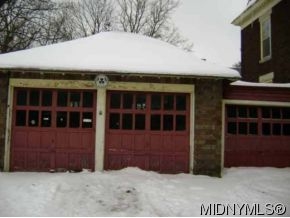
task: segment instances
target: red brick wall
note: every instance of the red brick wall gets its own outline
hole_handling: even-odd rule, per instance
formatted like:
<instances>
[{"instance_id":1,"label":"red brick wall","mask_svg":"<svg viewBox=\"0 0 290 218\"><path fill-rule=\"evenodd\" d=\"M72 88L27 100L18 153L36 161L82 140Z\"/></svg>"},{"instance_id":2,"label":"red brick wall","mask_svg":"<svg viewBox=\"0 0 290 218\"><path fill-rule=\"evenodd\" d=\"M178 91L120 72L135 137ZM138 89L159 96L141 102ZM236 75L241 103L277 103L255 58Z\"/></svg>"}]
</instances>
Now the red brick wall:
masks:
<instances>
[{"instance_id":1,"label":"red brick wall","mask_svg":"<svg viewBox=\"0 0 290 218\"><path fill-rule=\"evenodd\" d=\"M222 118L222 81L218 80L198 80L196 84L195 95L195 127L194 160L194 174L202 174L221 177L221 140Z\"/></svg>"},{"instance_id":2,"label":"red brick wall","mask_svg":"<svg viewBox=\"0 0 290 218\"><path fill-rule=\"evenodd\" d=\"M7 102L8 92L8 75L6 74L1 74L0 72L0 172L3 168L4 162L4 157L5 139L5 135L6 117Z\"/></svg>"},{"instance_id":3,"label":"red brick wall","mask_svg":"<svg viewBox=\"0 0 290 218\"><path fill-rule=\"evenodd\" d=\"M260 24L258 19L254 22L242 30L241 34L242 42L242 77L244 81L258 82L260 76L267 73L274 72L275 74L274 82L279 83L290 82L290 16L289 18L290 10L290 0L284 0L272 8L271 20L272 36L272 57L270 60L263 63L259 63L260 59Z\"/></svg>"}]
</instances>

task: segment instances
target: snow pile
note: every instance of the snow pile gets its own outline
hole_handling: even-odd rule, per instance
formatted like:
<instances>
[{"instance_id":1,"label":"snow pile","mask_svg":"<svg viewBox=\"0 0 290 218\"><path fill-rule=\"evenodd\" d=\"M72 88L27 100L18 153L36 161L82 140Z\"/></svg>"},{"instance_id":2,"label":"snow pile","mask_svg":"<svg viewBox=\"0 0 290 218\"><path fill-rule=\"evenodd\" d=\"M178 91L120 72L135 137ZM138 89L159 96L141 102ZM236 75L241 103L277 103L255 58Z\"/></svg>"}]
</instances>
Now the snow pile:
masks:
<instances>
[{"instance_id":1,"label":"snow pile","mask_svg":"<svg viewBox=\"0 0 290 218\"><path fill-rule=\"evenodd\" d=\"M259 87L263 87L280 88L290 88L290 83L256 83L252 82L238 81L234 81L236 82L232 82L231 85L236 86L242 86Z\"/></svg>"},{"instance_id":2,"label":"snow pile","mask_svg":"<svg viewBox=\"0 0 290 218\"><path fill-rule=\"evenodd\" d=\"M89 37L61 43L0 55L0 69L17 69L40 70L63 71L105 72L127 73L140 74L155 74L195 76L215 77L230 78L241 78L237 71L203 61L196 57L191 53L182 50L174 46L159 40L137 34L116 32L106 32L97 34Z\"/></svg>"},{"instance_id":3,"label":"snow pile","mask_svg":"<svg viewBox=\"0 0 290 218\"><path fill-rule=\"evenodd\" d=\"M201 212L201 205L210 203L241 204L248 204L282 203L287 206L286 215L290 216L290 168L281 169L269 168L238 168L226 169L223 179L204 176L196 176L187 174L171 175L162 175L152 172L147 172L134 168L128 168L123 170L100 173L101 172L63 173L0 173L0 194L1 198L0 211L0 216L199 216Z\"/></svg>"}]
</instances>

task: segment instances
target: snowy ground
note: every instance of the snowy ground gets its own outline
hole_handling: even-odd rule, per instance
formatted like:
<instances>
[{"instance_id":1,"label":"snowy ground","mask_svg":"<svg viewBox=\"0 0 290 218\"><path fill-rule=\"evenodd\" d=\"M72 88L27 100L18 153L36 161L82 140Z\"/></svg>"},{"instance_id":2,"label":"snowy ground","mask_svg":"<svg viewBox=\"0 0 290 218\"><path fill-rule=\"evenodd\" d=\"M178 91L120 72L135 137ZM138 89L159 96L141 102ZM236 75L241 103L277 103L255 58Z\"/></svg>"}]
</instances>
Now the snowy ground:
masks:
<instances>
[{"instance_id":1,"label":"snowy ground","mask_svg":"<svg viewBox=\"0 0 290 218\"><path fill-rule=\"evenodd\" d=\"M207 205L211 203L238 204L264 204L269 203L273 204L282 203L287 207L286 215L290 216L290 168L281 169L267 168L237 168L227 169L222 179L203 176L198 176L182 174L178 175L162 175L152 172L147 172L134 168L128 168L123 170L100 173L101 172L63 173L0 173L0 216L199 216L201 212L201 204Z\"/></svg>"}]
</instances>

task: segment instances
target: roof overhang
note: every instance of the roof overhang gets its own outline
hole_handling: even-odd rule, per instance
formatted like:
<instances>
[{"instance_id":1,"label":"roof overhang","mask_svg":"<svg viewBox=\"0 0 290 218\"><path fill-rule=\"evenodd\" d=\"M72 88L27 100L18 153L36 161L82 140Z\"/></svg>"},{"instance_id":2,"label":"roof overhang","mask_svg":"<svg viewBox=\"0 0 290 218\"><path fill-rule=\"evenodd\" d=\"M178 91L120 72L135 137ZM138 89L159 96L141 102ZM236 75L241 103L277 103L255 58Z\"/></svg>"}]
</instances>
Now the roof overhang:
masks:
<instances>
[{"instance_id":1,"label":"roof overhang","mask_svg":"<svg viewBox=\"0 0 290 218\"><path fill-rule=\"evenodd\" d=\"M237 17L232 22L233 25L239 26L243 29L260 17L280 2L283 0L257 0L254 4L250 6Z\"/></svg>"}]
</instances>

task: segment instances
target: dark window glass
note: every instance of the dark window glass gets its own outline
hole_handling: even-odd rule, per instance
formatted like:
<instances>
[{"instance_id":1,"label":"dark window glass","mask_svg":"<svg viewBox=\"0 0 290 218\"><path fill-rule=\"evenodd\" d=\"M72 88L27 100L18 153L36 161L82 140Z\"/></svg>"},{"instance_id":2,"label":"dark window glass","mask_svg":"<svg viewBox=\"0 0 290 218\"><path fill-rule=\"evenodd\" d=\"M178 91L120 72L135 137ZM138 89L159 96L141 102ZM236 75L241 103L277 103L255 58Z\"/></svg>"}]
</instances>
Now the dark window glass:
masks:
<instances>
[{"instance_id":1,"label":"dark window glass","mask_svg":"<svg viewBox=\"0 0 290 218\"><path fill-rule=\"evenodd\" d=\"M136 94L136 109L140 109L142 110L146 109L146 95L142 94L138 94L137 96Z\"/></svg>"},{"instance_id":2,"label":"dark window glass","mask_svg":"<svg viewBox=\"0 0 290 218\"><path fill-rule=\"evenodd\" d=\"M244 106L239 106L238 109L238 117L244 118L247 117L247 108Z\"/></svg>"},{"instance_id":3,"label":"dark window glass","mask_svg":"<svg viewBox=\"0 0 290 218\"><path fill-rule=\"evenodd\" d=\"M286 136L290 136L290 124L283 124L283 135Z\"/></svg>"},{"instance_id":4,"label":"dark window glass","mask_svg":"<svg viewBox=\"0 0 290 218\"><path fill-rule=\"evenodd\" d=\"M52 104L52 92L47 90L46 90L42 92L42 106L51 106Z\"/></svg>"},{"instance_id":5,"label":"dark window glass","mask_svg":"<svg viewBox=\"0 0 290 218\"><path fill-rule=\"evenodd\" d=\"M91 112L83 112L82 123L82 128L92 128L93 126L93 113Z\"/></svg>"},{"instance_id":6,"label":"dark window glass","mask_svg":"<svg viewBox=\"0 0 290 218\"><path fill-rule=\"evenodd\" d=\"M263 57L266 57L270 55L270 38L267 38L263 40Z\"/></svg>"},{"instance_id":7,"label":"dark window glass","mask_svg":"<svg viewBox=\"0 0 290 218\"><path fill-rule=\"evenodd\" d=\"M281 124L277 123L273 123L275 124L272 124L272 129L273 135L281 135Z\"/></svg>"},{"instance_id":8,"label":"dark window glass","mask_svg":"<svg viewBox=\"0 0 290 218\"><path fill-rule=\"evenodd\" d=\"M235 122L228 122L228 126L227 127L228 131L226 131L230 134L236 134L237 132L237 123Z\"/></svg>"},{"instance_id":9,"label":"dark window glass","mask_svg":"<svg viewBox=\"0 0 290 218\"><path fill-rule=\"evenodd\" d=\"M283 119L290 119L290 108L283 108L282 111Z\"/></svg>"},{"instance_id":10,"label":"dark window glass","mask_svg":"<svg viewBox=\"0 0 290 218\"><path fill-rule=\"evenodd\" d=\"M34 126L38 126L39 122L39 112L37 111L29 111L29 126L33 127Z\"/></svg>"},{"instance_id":11,"label":"dark window glass","mask_svg":"<svg viewBox=\"0 0 290 218\"><path fill-rule=\"evenodd\" d=\"M67 126L67 112L57 112L57 127L63 128Z\"/></svg>"},{"instance_id":12,"label":"dark window glass","mask_svg":"<svg viewBox=\"0 0 290 218\"><path fill-rule=\"evenodd\" d=\"M80 93L78 92L74 92L70 93L70 107L80 107Z\"/></svg>"},{"instance_id":13,"label":"dark window glass","mask_svg":"<svg viewBox=\"0 0 290 218\"><path fill-rule=\"evenodd\" d=\"M164 95L164 106L163 104L164 110L173 110L174 102L174 96L172 95Z\"/></svg>"},{"instance_id":14,"label":"dark window glass","mask_svg":"<svg viewBox=\"0 0 290 218\"><path fill-rule=\"evenodd\" d=\"M270 108L264 107L262 109L262 118L271 118L271 112Z\"/></svg>"},{"instance_id":15,"label":"dark window glass","mask_svg":"<svg viewBox=\"0 0 290 218\"><path fill-rule=\"evenodd\" d=\"M83 107L88 108L89 108L93 107L93 93L91 92L83 92Z\"/></svg>"},{"instance_id":16,"label":"dark window glass","mask_svg":"<svg viewBox=\"0 0 290 218\"><path fill-rule=\"evenodd\" d=\"M263 123L262 126L262 134L266 136L271 135L271 127L270 123Z\"/></svg>"},{"instance_id":17,"label":"dark window glass","mask_svg":"<svg viewBox=\"0 0 290 218\"><path fill-rule=\"evenodd\" d=\"M17 90L17 105L22 106L28 105L27 104L27 91L23 90L19 90L18 92Z\"/></svg>"},{"instance_id":18,"label":"dark window glass","mask_svg":"<svg viewBox=\"0 0 290 218\"><path fill-rule=\"evenodd\" d=\"M249 110L249 117L252 118L257 118L258 116L257 108L253 107L250 107Z\"/></svg>"},{"instance_id":19,"label":"dark window glass","mask_svg":"<svg viewBox=\"0 0 290 218\"><path fill-rule=\"evenodd\" d=\"M112 93L110 97L110 108L114 109L118 109L120 108L121 98L121 94L117 93Z\"/></svg>"},{"instance_id":20,"label":"dark window glass","mask_svg":"<svg viewBox=\"0 0 290 218\"><path fill-rule=\"evenodd\" d=\"M237 117L237 113L236 106L228 106L227 109L227 117L232 118L233 118Z\"/></svg>"},{"instance_id":21,"label":"dark window glass","mask_svg":"<svg viewBox=\"0 0 290 218\"><path fill-rule=\"evenodd\" d=\"M120 114L115 113L111 113L110 115L109 124L110 129L119 129L120 127Z\"/></svg>"},{"instance_id":22,"label":"dark window glass","mask_svg":"<svg viewBox=\"0 0 290 218\"><path fill-rule=\"evenodd\" d=\"M151 115L151 130L160 130L161 128L161 115Z\"/></svg>"},{"instance_id":23,"label":"dark window glass","mask_svg":"<svg viewBox=\"0 0 290 218\"><path fill-rule=\"evenodd\" d=\"M132 130L133 126L133 118L132 114L123 114L122 117L122 129L131 130Z\"/></svg>"},{"instance_id":24,"label":"dark window glass","mask_svg":"<svg viewBox=\"0 0 290 218\"><path fill-rule=\"evenodd\" d=\"M177 131L181 131L186 130L186 116L184 115L176 115L176 129Z\"/></svg>"},{"instance_id":25,"label":"dark window glass","mask_svg":"<svg viewBox=\"0 0 290 218\"><path fill-rule=\"evenodd\" d=\"M123 95L123 108L126 109L132 109L133 103L133 94L127 93Z\"/></svg>"},{"instance_id":26,"label":"dark window glass","mask_svg":"<svg viewBox=\"0 0 290 218\"><path fill-rule=\"evenodd\" d=\"M247 123L243 122L240 122L239 125L239 134L246 135L247 133Z\"/></svg>"},{"instance_id":27,"label":"dark window glass","mask_svg":"<svg viewBox=\"0 0 290 218\"><path fill-rule=\"evenodd\" d=\"M280 110L281 112L280 108L272 108L272 118L275 119L280 119L281 117L281 115Z\"/></svg>"},{"instance_id":28,"label":"dark window glass","mask_svg":"<svg viewBox=\"0 0 290 218\"><path fill-rule=\"evenodd\" d=\"M69 119L69 127L72 128L76 128L80 127L80 112L70 112Z\"/></svg>"},{"instance_id":29,"label":"dark window glass","mask_svg":"<svg viewBox=\"0 0 290 218\"><path fill-rule=\"evenodd\" d=\"M160 110L161 108L161 95L153 94L151 96L151 109L154 110Z\"/></svg>"},{"instance_id":30,"label":"dark window glass","mask_svg":"<svg viewBox=\"0 0 290 218\"><path fill-rule=\"evenodd\" d=\"M168 131L173 130L173 115L164 115L163 118L163 130L164 130Z\"/></svg>"},{"instance_id":31,"label":"dark window glass","mask_svg":"<svg viewBox=\"0 0 290 218\"><path fill-rule=\"evenodd\" d=\"M26 111L24 110L17 110L16 113L16 126L25 126L26 124Z\"/></svg>"},{"instance_id":32,"label":"dark window glass","mask_svg":"<svg viewBox=\"0 0 290 218\"><path fill-rule=\"evenodd\" d=\"M38 106L39 104L39 91L35 90L31 90L30 93L29 105L32 106Z\"/></svg>"},{"instance_id":33,"label":"dark window glass","mask_svg":"<svg viewBox=\"0 0 290 218\"><path fill-rule=\"evenodd\" d=\"M58 93L57 100L57 106L64 107L68 106L67 105L68 99L68 93L63 91L59 91Z\"/></svg>"},{"instance_id":34,"label":"dark window glass","mask_svg":"<svg viewBox=\"0 0 290 218\"><path fill-rule=\"evenodd\" d=\"M185 111L186 109L186 96L184 95L177 95L176 98L176 110L181 111Z\"/></svg>"},{"instance_id":35,"label":"dark window glass","mask_svg":"<svg viewBox=\"0 0 290 218\"><path fill-rule=\"evenodd\" d=\"M258 133L258 124L256 123L249 123L249 134L253 135L257 135Z\"/></svg>"},{"instance_id":36,"label":"dark window glass","mask_svg":"<svg viewBox=\"0 0 290 218\"><path fill-rule=\"evenodd\" d=\"M51 111L42 111L41 114L41 126L44 127L50 127L51 125Z\"/></svg>"},{"instance_id":37,"label":"dark window glass","mask_svg":"<svg viewBox=\"0 0 290 218\"><path fill-rule=\"evenodd\" d=\"M135 130L145 130L145 115L143 114L136 114L135 117Z\"/></svg>"}]
</instances>

